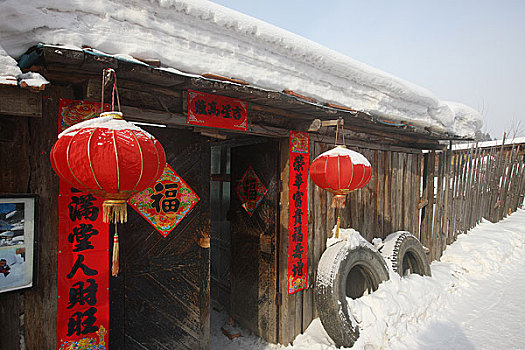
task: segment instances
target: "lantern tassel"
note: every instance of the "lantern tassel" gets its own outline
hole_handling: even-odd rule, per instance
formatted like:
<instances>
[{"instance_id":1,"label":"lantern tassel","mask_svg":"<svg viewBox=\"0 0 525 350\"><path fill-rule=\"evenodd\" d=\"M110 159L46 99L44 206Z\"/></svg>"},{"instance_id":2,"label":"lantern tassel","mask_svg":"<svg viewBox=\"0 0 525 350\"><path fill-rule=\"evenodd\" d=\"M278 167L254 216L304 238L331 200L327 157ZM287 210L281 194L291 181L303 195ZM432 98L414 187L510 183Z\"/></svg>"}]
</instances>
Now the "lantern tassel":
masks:
<instances>
[{"instance_id":1,"label":"lantern tassel","mask_svg":"<svg viewBox=\"0 0 525 350\"><path fill-rule=\"evenodd\" d=\"M337 223L335 237L337 239L339 238L340 222L340 215L338 215L337 218Z\"/></svg>"},{"instance_id":2,"label":"lantern tassel","mask_svg":"<svg viewBox=\"0 0 525 350\"><path fill-rule=\"evenodd\" d=\"M117 276L119 272L119 239L117 231L117 223L115 223L115 231L113 245L112 266L112 276Z\"/></svg>"},{"instance_id":3,"label":"lantern tassel","mask_svg":"<svg viewBox=\"0 0 525 350\"><path fill-rule=\"evenodd\" d=\"M122 200L105 200L103 203L103 222L110 223L123 223L127 222L127 214L126 201Z\"/></svg>"},{"instance_id":4,"label":"lantern tassel","mask_svg":"<svg viewBox=\"0 0 525 350\"><path fill-rule=\"evenodd\" d=\"M344 208L346 203L346 195L334 195L332 203L332 208Z\"/></svg>"}]
</instances>

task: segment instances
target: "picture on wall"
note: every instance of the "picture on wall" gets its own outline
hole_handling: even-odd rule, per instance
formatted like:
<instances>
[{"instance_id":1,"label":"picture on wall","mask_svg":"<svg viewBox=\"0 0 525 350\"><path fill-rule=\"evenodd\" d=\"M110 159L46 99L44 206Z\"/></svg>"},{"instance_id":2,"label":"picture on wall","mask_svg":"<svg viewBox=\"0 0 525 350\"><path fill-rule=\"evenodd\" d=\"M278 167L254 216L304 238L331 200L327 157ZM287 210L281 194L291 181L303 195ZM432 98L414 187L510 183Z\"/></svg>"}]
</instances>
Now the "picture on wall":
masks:
<instances>
[{"instance_id":1,"label":"picture on wall","mask_svg":"<svg viewBox=\"0 0 525 350\"><path fill-rule=\"evenodd\" d=\"M26 288L32 287L34 283L34 279L33 272L34 268L35 242L35 214L37 199L36 195L2 195L0 198L0 293Z\"/></svg>"}]
</instances>

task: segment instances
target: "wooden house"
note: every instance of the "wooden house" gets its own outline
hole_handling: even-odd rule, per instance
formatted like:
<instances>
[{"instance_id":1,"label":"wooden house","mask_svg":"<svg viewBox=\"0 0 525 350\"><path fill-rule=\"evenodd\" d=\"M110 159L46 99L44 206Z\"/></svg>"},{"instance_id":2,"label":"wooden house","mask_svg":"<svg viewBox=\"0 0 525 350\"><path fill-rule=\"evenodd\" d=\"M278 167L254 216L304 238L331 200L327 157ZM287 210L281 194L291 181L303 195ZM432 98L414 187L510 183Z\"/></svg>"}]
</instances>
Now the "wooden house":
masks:
<instances>
[{"instance_id":1,"label":"wooden house","mask_svg":"<svg viewBox=\"0 0 525 350\"><path fill-rule=\"evenodd\" d=\"M128 207L128 223L119 226L121 273L109 281L110 321L108 349L206 349L210 347L210 316L213 305L228 312L236 322L269 342L287 344L306 329L316 314L314 299L316 267L335 222L330 195L308 181L307 288L294 294L287 294L289 194L289 130L309 133L310 161L334 144L335 121L343 118L345 145L365 155L372 165L374 175L367 187L350 195L342 219L342 227L354 227L368 240L399 230L407 230L419 237L425 245L443 249L442 233L432 235L432 216L428 210L434 202L433 180L435 171L446 171L435 163L436 151L443 156L450 141L458 137L411 125L394 123L342 106L323 104L290 91L263 90L243 82L215 75L196 76L162 70L152 64L142 64L103 54L92 54L89 50L40 45L32 51L33 57L26 69L40 73L52 83L43 91L30 91L16 87L0 87L0 156L2 167L0 193L33 193L39 195L36 285L31 289L2 295L0 329L1 349L19 349L22 338L26 349L54 349L56 345L59 180L51 168L49 153L58 135L59 100L101 101L101 74L104 68L113 68L117 74L120 101L125 120L150 124L141 126L162 143L168 163L201 199L166 237L160 234L138 213ZM247 105L248 123L246 131L188 125L188 90L238 99ZM244 209L235 190L248 167L252 168L268 191L250 216ZM106 87L106 103L111 95L110 87Z\"/></svg>"}]
</instances>

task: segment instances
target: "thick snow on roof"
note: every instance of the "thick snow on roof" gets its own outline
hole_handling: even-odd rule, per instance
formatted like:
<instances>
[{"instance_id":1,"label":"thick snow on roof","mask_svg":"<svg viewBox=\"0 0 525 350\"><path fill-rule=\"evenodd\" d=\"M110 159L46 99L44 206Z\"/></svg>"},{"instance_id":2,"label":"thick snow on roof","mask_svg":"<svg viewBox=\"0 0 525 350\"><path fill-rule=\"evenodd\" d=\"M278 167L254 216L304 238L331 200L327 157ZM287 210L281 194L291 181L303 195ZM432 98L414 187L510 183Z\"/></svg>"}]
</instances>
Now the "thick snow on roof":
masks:
<instances>
[{"instance_id":1,"label":"thick snow on roof","mask_svg":"<svg viewBox=\"0 0 525 350\"><path fill-rule=\"evenodd\" d=\"M6 53L4 49L0 46L0 85L17 85L17 76L22 73L18 66L16 61L10 56Z\"/></svg>"},{"instance_id":2,"label":"thick snow on roof","mask_svg":"<svg viewBox=\"0 0 525 350\"><path fill-rule=\"evenodd\" d=\"M0 85L10 85L15 86L19 85L23 87L28 87L32 88L41 89L47 84L50 83L39 74L40 73L28 72L23 74L17 64L16 60L9 56L4 49L0 45Z\"/></svg>"},{"instance_id":3,"label":"thick snow on roof","mask_svg":"<svg viewBox=\"0 0 525 350\"><path fill-rule=\"evenodd\" d=\"M255 86L279 91L288 89L318 100L346 106L378 116L436 128L454 133L454 113L449 106L425 89L368 66L313 42L272 25L204 0L137 0L123 4L118 0L67 1L63 0L35 0L29 1L5 0L0 3L0 12L3 19L0 23L0 43L12 57L18 57L31 46L40 42L80 46L85 45L110 53L130 55L136 57L160 59L165 65L185 72L197 74L212 73L241 79ZM474 130L466 130L469 135ZM463 127L457 131L465 132Z\"/></svg>"},{"instance_id":4,"label":"thick snow on roof","mask_svg":"<svg viewBox=\"0 0 525 350\"><path fill-rule=\"evenodd\" d=\"M475 132L481 130L483 123L483 119L480 113L472 108L466 105L457 102L448 101L444 102L451 108L454 113L455 117L454 124L456 134L467 136L474 137Z\"/></svg>"}]
</instances>

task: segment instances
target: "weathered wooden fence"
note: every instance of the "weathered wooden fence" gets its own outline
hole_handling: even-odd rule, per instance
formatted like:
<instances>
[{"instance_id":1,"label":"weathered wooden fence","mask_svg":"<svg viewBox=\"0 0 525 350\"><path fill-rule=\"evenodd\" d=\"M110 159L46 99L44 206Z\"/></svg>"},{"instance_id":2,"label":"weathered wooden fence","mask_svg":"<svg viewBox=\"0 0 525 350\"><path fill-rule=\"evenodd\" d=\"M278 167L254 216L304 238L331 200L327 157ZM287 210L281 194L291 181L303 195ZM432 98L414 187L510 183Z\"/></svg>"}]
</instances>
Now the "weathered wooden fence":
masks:
<instances>
[{"instance_id":1,"label":"weathered wooden fence","mask_svg":"<svg viewBox=\"0 0 525 350\"><path fill-rule=\"evenodd\" d=\"M496 146L484 148L473 146L467 149L453 151L449 150L436 154L432 152L425 155L425 167L423 171L423 185L422 201L426 204L422 210L421 231L421 242L430 249L430 260L438 260L447 244L453 243L459 233L464 233L478 224L484 218L493 222L499 221L522 205L525 192L525 170L524 157L525 145L514 145ZM434 200L435 206L431 205Z\"/></svg>"},{"instance_id":2,"label":"weathered wooden fence","mask_svg":"<svg viewBox=\"0 0 525 350\"><path fill-rule=\"evenodd\" d=\"M370 242L375 237L384 238L389 234L399 230L411 231L429 250L429 260L439 259L447 244L453 243L459 233L464 233L485 218L496 223L522 204L525 193L525 144L479 148L474 146L463 150L432 151L425 153L418 150L396 150L349 147L365 155L372 165L373 177L366 187L349 195L342 216L342 227L353 227ZM304 331L316 314L313 296L317 264L326 247L326 240L331 234L336 221L335 210L331 208L332 196L309 181L309 220L308 257L309 289L290 295L283 295L280 322L280 343L288 343L295 335ZM334 145L314 141L311 156L311 160Z\"/></svg>"}]
</instances>

